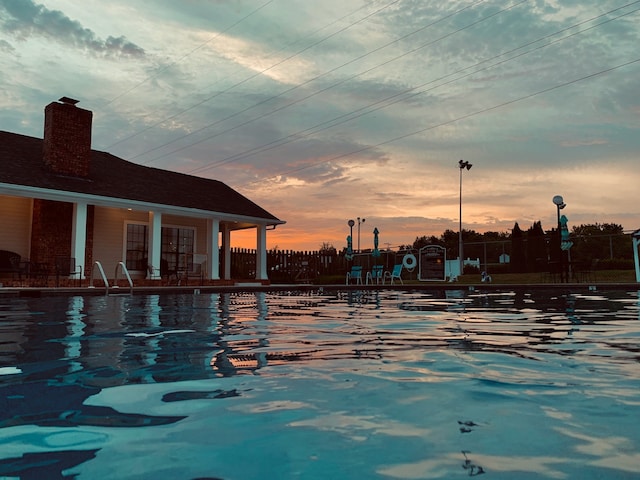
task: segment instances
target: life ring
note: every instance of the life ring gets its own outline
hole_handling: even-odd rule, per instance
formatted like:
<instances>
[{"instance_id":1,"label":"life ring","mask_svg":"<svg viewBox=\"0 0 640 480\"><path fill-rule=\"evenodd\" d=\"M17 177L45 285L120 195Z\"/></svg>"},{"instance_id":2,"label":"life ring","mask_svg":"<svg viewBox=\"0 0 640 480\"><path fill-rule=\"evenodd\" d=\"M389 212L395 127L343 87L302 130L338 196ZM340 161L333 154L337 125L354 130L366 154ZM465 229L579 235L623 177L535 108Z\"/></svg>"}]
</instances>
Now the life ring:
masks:
<instances>
[{"instance_id":1,"label":"life ring","mask_svg":"<svg viewBox=\"0 0 640 480\"><path fill-rule=\"evenodd\" d=\"M403 258L403 265L407 270L411 270L415 268L417 264L417 261L415 255L411 254L406 254Z\"/></svg>"}]
</instances>

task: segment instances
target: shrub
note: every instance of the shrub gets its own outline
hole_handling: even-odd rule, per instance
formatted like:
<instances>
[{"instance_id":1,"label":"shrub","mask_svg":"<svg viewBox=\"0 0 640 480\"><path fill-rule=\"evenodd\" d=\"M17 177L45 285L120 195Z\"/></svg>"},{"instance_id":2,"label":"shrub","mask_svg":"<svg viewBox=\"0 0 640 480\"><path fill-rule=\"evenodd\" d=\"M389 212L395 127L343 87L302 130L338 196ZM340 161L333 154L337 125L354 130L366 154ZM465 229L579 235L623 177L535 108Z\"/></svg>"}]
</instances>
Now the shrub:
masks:
<instances>
[{"instance_id":1,"label":"shrub","mask_svg":"<svg viewBox=\"0 0 640 480\"><path fill-rule=\"evenodd\" d=\"M634 261L630 259L625 259L615 258L613 259L602 259L598 260L596 264L595 269L600 270L634 270L635 268Z\"/></svg>"},{"instance_id":2,"label":"shrub","mask_svg":"<svg viewBox=\"0 0 640 480\"><path fill-rule=\"evenodd\" d=\"M480 269L478 267L471 265L464 265L464 269L463 272L465 275L468 274L478 274L480 273Z\"/></svg>"}]
</instances>

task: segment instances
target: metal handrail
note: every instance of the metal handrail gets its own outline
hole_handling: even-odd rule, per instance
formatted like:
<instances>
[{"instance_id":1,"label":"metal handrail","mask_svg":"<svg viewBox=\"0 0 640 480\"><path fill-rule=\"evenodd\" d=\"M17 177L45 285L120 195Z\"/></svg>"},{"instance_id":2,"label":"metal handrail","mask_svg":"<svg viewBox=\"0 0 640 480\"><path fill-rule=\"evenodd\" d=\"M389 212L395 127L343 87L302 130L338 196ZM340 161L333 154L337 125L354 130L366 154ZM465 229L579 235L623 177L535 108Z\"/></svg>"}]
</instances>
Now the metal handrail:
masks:
<instances>
[{"instance_id":1,"label":"metal handrail","mask_svg":"<svg viewBox=\"0 0 640 480\"><path fill-rule=\"evenodd\" d=\"M99 261L95 261L93 266L91 270L91 274L90 278L89 287L87 288L96 288L93 284L93 276L96 265L97 266L105 286L105 293L109 294L108 293L109 289L109 284L105 274L102 265Z\"/></svg>"},{"instance_id":2,"label":"metal handrail","mask_svg":"<svg viewBox=\"0 0 640 480\"><path fill-rule=\"evenodd\" d=\"M133 282L128 271L124 262L120 261L116 266L114 276L114 284L113 288L119 288L117 283L118 277L118 270L121 268L128 281L130 288L130 293L133 293Z\"/></svg>"}]
</instances>

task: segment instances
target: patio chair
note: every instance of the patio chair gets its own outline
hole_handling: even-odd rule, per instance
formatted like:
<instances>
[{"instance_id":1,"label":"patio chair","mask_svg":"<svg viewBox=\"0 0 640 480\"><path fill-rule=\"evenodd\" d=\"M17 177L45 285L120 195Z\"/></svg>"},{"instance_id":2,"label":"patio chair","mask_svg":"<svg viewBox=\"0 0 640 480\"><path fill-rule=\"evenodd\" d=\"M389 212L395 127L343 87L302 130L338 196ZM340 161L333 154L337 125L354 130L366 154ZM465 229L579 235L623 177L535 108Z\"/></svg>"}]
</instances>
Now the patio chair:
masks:
<instances>
[{"instance_id":1,"label":"patio chair","mask_svg":"<svg viewBox=\"0 0 640 480\"><path fill-rule=\"evenodd\" d=\"M160 269L148 263L148 272L147 277L151 279L161 279L167 282L167 284L171 284L172 279L177 286L179 283L178 272L174 269L170 269L167 259L161 258L160 263Z\"/></svg>"},{"instance_id":2,"label":"patio chair","mask_svg":"<svg viewBox=\"0 0 640 480\"><path fill-rule=\"evenodd\" d=\"M46 286L48 282L48 278L50 273L48 264L44 262L29 262L27 267L27 271L29 279L32 279L34 284Z\"/></svg>"},{"instance_id":3,"label":"patio chair","mask_svg":"<svg viewBox=\"0 0 640 480\"><path fill-rule=\"evenodd\" d=\"M206 267L205 269L207 256L203 254L193 254L193 258L191 267L184 272L183 277L186 286L188 284L189 279L197 279L201 285L205 275Z\"/></svg>"},{"instance_id":4,"label":"patio chair","mask_svg":"<svg viewBox=\"0 0 640 480\"><path fill-rule=\"evenodd\" d=\"M59 287L60 281L60 277L74 278L77 277L78 283L78 287L81 281L82 275L82 268L80 265L76 265L76 259L73 257L60 256L56 256L55 261L56 287Z\"/></svg>"},{"instance_id":5,"label":"patio chair","mask_svg":"<svg viewBox=\"0 0 640 480\"><path fill-rule=\"evenodd\" d=\"M14 252L5 250L0 250L0 274L6 274L11 273L15 279L15 275L19 275L21 280L22 268L22 264L21 266L22 259L20 255Z\"/></svg>"},{"instance_id":6,"label":"patio chair","mask_svg":"<svg viewBox=\"0 0 640 480\"><path fill-rule=\"evenodd\" d=\"M352 282L356 284L362 284L362 266L352 266L350 272L347 272L346 277L346 284L348 285L352 283Z\"/></svg>"},{"instance_id":7,"label":"patio chair","mask_svg":"<svg viewBox=\"0 0 640 480\"><path fill-rule=\"evenodd\" d=\"M373 284L379 284L383 283L384 265L373 265L371 272L367 272L366 281L367 286L370 282Z\"/></svg>"},{"instance_id":8,"label":"patio chair","mask_svg":"<svg viewBox=\"0 0 640 480\"><path fill-rule=\"evenodd\" d=\"M383 282L384 283L388 278L390 282L390 284L393 284L396 279L400 281L401 285L403 282L401 276L403 265L401 264L397 264L397 266L396 264L391 272L387 271L384 273Z\"/></svg>"}]
</instances>

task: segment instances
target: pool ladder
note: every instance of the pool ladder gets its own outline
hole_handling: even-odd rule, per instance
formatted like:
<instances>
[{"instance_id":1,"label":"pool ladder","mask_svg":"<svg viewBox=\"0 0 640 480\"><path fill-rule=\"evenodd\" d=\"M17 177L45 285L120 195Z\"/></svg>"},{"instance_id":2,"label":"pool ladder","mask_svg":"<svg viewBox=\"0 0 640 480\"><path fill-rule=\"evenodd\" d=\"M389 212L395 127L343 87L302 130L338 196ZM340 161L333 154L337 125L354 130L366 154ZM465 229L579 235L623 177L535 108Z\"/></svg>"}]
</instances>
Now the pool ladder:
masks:
<instances>
[{"instance_id":1,"label":"pool ladder","mask_svg":"<svg viewBox=\"0 0 640 480\"><path fill-rule=\"evenodd\" d=\"M116 289L120 287L117 285L119 269L121 270L127 280L129 284L131 295L133 292L133 282L127 269L124 262L120 261L116 266L114 276L114 284L112 288ZM89 288L95 288L93 283L94 275L95 268L97 267L99 271L101 277L105 286L105 293L108 294L109 292L109 283L104 271L104 269L100 261L95 261L91 273L89 285Z\"/></svg>"},{"instance_id":2,"label":"pool ladder","mask_svg":"<svg viewBox=\"0 0 640 480\"><path fill-rule=\"evenodd\" d=\"M121 269L128 282L130 289L130 294L133 294L133 282L128 271L124 262L120 261L116 266L114 276L114 283L113 288L117 289L119 287L117 283L118 279L118 271Z\"/></svg>"}]
</instances>

